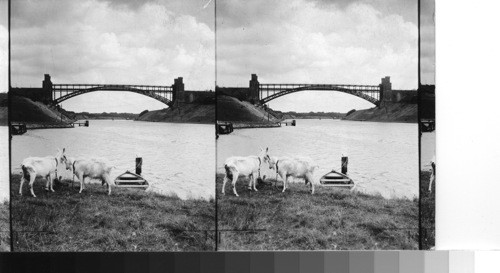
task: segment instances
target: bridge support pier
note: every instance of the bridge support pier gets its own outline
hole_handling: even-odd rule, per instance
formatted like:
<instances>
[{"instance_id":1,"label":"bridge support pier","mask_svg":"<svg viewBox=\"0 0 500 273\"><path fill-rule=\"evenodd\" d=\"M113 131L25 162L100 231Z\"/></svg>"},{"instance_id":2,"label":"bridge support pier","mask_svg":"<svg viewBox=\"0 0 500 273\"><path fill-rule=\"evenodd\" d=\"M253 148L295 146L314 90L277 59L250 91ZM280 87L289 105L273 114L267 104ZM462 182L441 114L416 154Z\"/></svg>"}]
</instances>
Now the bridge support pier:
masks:
<instances>
[{"instance_id":1,"label":"bridge support pier","mask_svg":"<svg viewBox=\"0 0 500 273\"><path fill-rule=\"evenodd\" d=\"M390 81L390 77L389 76L385 76L387 77L381 78L381 84L379 85L380 89L380 93L379 98L380 101L379 108L383 102L388 102L392 101L392 85Z\"/></svg>"},{"instance_id":2,"label":"bridge support pier","mask_svg":"<svg viewBox=\"0 0 500 273\"><path fill-rule=\"evenodd\" d=\"M42 83L42 89L43 97L42 101L47 104L53 104L53 99L54 101L52 90L53 92L53 85L51 81L51 78L49 74L44 74L44 79Z\"/></svg>"},{"instance_id":3,"label":"bridge support pier","mask_svg":"<svg viewBox=\"0 0 500 273\"><path fill-rule=\"evenodd\" d=\"M252 74L251 76L251 80L249 82L249 95L248 100L253 104L255 104L259 102L260 100L259 87L259 83L258 78L256 74Z\"/></svg>"},{"instance_id":4,"label":"bridge support pier","mask_svg":"<svg viewBox=\"0 0 500 273\"><path fill-rule=\"evenodd\" d=\"M179 77L175 79L174 78L174 83L172 86L172 92L173 90L172 98L174 105L178 105L178 103L182 103L185 102L184 88L183 77Z\"/></svg>"}]
</instances>

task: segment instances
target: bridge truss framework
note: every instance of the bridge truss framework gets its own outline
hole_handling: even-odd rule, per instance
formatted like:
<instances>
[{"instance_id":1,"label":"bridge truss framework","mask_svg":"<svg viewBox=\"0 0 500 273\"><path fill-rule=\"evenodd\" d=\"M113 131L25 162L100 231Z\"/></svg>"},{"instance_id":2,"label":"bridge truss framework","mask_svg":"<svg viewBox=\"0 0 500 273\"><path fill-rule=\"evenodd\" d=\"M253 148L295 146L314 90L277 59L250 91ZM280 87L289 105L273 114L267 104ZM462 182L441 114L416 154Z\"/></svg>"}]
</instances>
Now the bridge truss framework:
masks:
<instances>
[{"instance_id":1,"label":"bridge truss framework","mask_svg":"<svg viewBox=\"0 0 500 273\"><path fill-rule=\"evenodd\" d=\"M259 84L259 95L260 103L264 104L279 97L292 93L306 90L323 91L337 91L354 95L364 99L378 106L381 100L381 86L377 85L356 85L334 84Z\"/></svg>"},{"instance_id":2,"label":"bridge truss framework","mask_svg":"<svg viewBox=\"0 0 500 273\"><path fill-rule=\"evenodd\" d=\"M52 99L55 104L61 103L63 101L82 94L100 90L107 91L129 91L145 95L155 99L168 105L172 104L173 98L173 87L171 86L138 85L129 85L107 84L52 84Z\"/></svg>"}]
</instances>

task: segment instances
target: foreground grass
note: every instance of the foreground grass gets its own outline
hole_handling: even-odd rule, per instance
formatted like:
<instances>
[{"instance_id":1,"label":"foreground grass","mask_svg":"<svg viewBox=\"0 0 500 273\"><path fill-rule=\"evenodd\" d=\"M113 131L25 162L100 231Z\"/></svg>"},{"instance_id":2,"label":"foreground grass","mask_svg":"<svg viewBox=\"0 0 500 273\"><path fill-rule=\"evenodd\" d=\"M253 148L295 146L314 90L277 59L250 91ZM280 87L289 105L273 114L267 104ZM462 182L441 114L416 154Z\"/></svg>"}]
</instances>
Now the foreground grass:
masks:
<instances>
[{"instance_id":1,"label":"foreground grass","mask_svg":"<svg viewBox=\"0 0 500 273\"><path fill-rule=\"evenodd\" d=\"M0 251L10 251L10 222L9 205L8 201L7 201L2 204L0 204Z\"/></svg>"},{"instance_id":2,"label":"foreground grass","mask_svg":"<svg viewBox=\"0 0 500 273\"><path fill-rule=\"evenodd\" d=\"M210 251L215 249L214 232L214 203L200 200L181 200L175 197L168 197L133 189L113 188L111 197L106 194L106 188L98 184L88 184L82 194L78 194L78 182L73 189L68 181L56 184L54 193L46 192L43 188L45 181L38 178L34 184L35 198L30 196L28 186L24 186L22 197L18 195L20 176L14 174L11 182L12 198L12 211L14 250L19 251L181 251Z\"/></svg>"},{"instance_id":3,"label":"foreground grass","mask_svg":"<svg viewBox=\"0 0 500 273\"><path fill-rule=\"evenodd\" d=\"M317 186L315 195L311 195L304 183L291 183L285 194L278 191L269 183L259 183L258 192L249 192L246 188L247 183L241 180L237 182L237 190L240 197L235 197L228 182L225 197L220 194L222 185L223 175L217 176L218 211L218 224L221 237L218 249L227 250L304 250L339 249L418 249L418 200L398 199L391 199L339 189Z\"/></svg>"},{"instance_id":4,"label":"foreground grass","mask_svg":"<svg viewBox=\"0 0 500 273\"><path fill-rule=\"evenodd\" d=\"M432 188L432 192L428 192L429 181L431 173L430 171L421 171L420 175L421 183L420 193L421 199L421 213L422 235L421 237L422 249L426 250L435 247L435 183L433 183Z\"/></svg>"}]
</instances>

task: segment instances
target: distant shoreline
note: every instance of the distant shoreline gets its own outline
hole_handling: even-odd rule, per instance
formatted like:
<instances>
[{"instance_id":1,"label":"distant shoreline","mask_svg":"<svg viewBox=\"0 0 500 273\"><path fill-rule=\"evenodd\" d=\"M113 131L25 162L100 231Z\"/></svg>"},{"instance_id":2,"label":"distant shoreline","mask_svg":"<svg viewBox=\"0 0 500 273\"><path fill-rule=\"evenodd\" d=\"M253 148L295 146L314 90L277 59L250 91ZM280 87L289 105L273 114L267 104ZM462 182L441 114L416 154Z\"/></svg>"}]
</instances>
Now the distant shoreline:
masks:
<instances>
[{"instance_id":1,"label":"distant shoreline","mask_svg":"<svg viewBox=\"0 0 500 273\"><path fill-rule=\"evenodd\" d=\"M144 120L126 119L114 119L115 120L122 121L144 122L153 123L174 123L179 124L177 123L192 124L206 124L211 125L214 123L204 122L199 122L191 121L187 122L181 121L152 121ZM93 121L102 120L109 120L113 121L114 120L113 119L106 119L102 118L104 119L79 119L80 121L83 120L88 120L90 121L95 120ZM90 125L91 127L91 124Z\"/></svg>"}]
</instances>

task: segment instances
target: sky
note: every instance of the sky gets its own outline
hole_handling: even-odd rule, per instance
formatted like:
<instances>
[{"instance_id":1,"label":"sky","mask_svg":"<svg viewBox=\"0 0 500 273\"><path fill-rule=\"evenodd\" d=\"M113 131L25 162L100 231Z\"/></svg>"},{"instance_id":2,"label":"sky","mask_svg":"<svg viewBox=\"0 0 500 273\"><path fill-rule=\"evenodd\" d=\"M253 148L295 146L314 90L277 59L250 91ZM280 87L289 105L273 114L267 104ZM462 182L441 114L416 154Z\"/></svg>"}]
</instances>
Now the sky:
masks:
<instances>
[{"instance_id":1,"label":"sky","mask_svg":"<svg viewBox=\"0 0 500 273\"><path fill-rule=\"evenodd\" d=\"M421 84L435 84L435 22L434 18L435 12L435 0L421 0L421 14L420 12L421 20L420 36L421 42L421 49L420 53L421 63Z\"/></svg>"},{"instance_id":2,"label":"sky","mask_svg":"<svg viewBox=\"0 0 500 273\"><path fill-rule=\"evenodd\" d=\"M253 73L258 75L260 83L304 83L359 84L379 85L382 77L390 76L393 89L416 89L418 85L418 0L278 0L274 1L258 0L251 1L235 0L217 1L217 85L246 87ZM275 99L269 103L270 108L285 111L310 112L308 111L345 112L354 109L372 108L374 105L354 96L337 92L303 91Z\"/></svg>"},{"instance_id":3,"label":"sky","mask_svg":"<svg viewBox=\"0 0 500 273\"><path fill-rule=\"evenodd\" d=\"M4 93L8 91L8 25L7 0L0 0L0 92ZM0 136L0 203L9 198L9 174L8 141L9 139L7 127L0 128L1 133Z\"/></svg>"},{"instance_id":4,"label":"sky","mask_svg":"<svg viewBox=\"0 0 500 273\"><path fill-rule=\"evenodd\" d=\"M7 0L0 0L0 92L8 92L8 4Z\"/></svg>"},{"instance_id":5,"label":"sky","mask_svg":"<svg viewBox=\"0 0 500 273\"><path fill-rule=\"evenodd\" d=\"M214 90L215 74L215 56L214 3L210 0L156 0L152 1L124 0L103 1L93 0L75 0L65 1L43 0L35 1L17 0L12 2L11 13L11 86L16 87L41 87L44 74L50 74L54 84L65 83L162 85L172 85L176 77L184 77L185 90ZM110 92L100 91L77 96L62 103L63 108L74 111L101 112L129 112L138 113L146 109L151 110L166 108L167 106L151 98L130 92Z\"/></svg>"}]
</instances>

